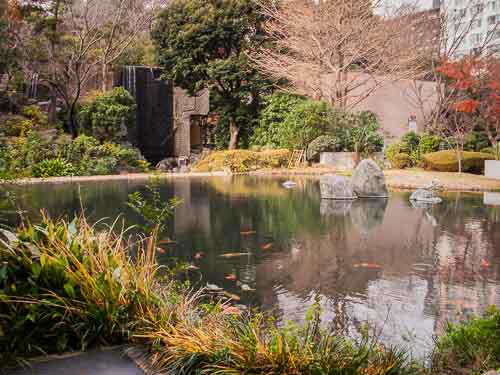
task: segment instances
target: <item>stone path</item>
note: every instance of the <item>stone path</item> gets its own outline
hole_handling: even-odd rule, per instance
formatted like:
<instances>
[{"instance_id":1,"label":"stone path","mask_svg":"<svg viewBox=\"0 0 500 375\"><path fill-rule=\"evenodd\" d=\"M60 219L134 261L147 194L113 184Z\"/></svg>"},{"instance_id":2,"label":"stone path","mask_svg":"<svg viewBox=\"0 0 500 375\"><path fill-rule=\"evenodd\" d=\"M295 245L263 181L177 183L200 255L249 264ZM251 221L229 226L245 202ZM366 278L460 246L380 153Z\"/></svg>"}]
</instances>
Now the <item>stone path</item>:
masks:
<instances>
[{"instance_id":1,"label":"stone path","mask_svg":"<svg viewBox=\"0 0 500 375\"><path fill-rule=\"evenodd\" d=\"M86 353L66 356L66 357L43 362L38 362L32 363L31 368L22 368L11 370L0 370L0 375L144 375L144 372L138 368L134 362L122 354L121 350L108 350L106 351L91 351Z\"/></svg>"}]
</instances>

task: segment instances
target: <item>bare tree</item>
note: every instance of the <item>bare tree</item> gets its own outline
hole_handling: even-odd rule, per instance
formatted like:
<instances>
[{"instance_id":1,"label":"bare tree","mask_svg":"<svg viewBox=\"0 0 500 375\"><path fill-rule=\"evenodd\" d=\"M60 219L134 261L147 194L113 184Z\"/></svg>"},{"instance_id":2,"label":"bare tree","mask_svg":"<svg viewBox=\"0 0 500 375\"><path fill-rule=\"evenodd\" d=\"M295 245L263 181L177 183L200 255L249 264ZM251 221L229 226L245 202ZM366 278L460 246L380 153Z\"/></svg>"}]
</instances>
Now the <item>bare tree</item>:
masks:
<instances>
[{"instance_id":1,"label":"bare tree","mask_svg":"<svg viewBox=\"0 0 500 375\"><path fill-rule=\"evenodd\" d=\"M107 79L109 67L119 59L140 37L148 32L155 18L160 10L168 4L168 0L114 0L110 1L88 0L81 3L88 13L88 23L87 27L94 27L100 29L101 37L99 44L98 57L101 67L102 91L108 90Z\"/></svg>"},{"instance_id":2,"label":"bare tree","mask_svg":"<svg viewBox=\"0 0 500 375\"><path fill-rule=\"evenodd\" d=\"M380 1L362 0L285 0L263 5L263 11L268 20L265 28L272 42L270 47L260 49L251 56L261 70L277 80L288 82L293 90L315 98L325 99L337 107L346 110L351 109L368 97L384 84L404 78L413 78L423 71L424 62L422 50L415 47L417 41L414 37L414 30L419 20L412 16L413 10L409 7L399 8L389 14L379 12Z\"/></svg>"}]
</instances>

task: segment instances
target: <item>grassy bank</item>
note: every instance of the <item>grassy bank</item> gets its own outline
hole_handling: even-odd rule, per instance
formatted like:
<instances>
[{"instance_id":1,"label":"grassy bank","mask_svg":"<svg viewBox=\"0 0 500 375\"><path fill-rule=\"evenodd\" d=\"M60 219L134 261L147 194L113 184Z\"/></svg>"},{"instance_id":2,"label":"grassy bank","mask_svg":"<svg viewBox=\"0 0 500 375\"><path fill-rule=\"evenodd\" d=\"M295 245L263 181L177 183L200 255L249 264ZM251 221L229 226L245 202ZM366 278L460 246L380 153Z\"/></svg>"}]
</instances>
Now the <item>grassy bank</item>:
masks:
<instances>
[{"instance_id":1,"label":"grassy bank","mask_svg":"<svg viewBox=\"0 0 500 375\"><path fill-rule=\"evenodd\" d=\"M153 369L169 374L239 374L243 373L260 374L420 374L420 368L410 361L406 354L395 349L381 347L373 340L366 339L361 342L353 342L320 327L319 306L311 309L304 327L290 325L285 329L276 328L271 320L258 313L246 315L228 303L213 302L201 292L194 292L173 279L171 273L157 265L155 237L140 240L129 238L126 231L101 225L99 230L80 218L70 223L46 219L39 225L26 224L14 232L3 232L0 248L0 349L2 363L44 354L86 349L93 346L129 343L145 348L143 361Z\"/></svg>"}]
</instances>

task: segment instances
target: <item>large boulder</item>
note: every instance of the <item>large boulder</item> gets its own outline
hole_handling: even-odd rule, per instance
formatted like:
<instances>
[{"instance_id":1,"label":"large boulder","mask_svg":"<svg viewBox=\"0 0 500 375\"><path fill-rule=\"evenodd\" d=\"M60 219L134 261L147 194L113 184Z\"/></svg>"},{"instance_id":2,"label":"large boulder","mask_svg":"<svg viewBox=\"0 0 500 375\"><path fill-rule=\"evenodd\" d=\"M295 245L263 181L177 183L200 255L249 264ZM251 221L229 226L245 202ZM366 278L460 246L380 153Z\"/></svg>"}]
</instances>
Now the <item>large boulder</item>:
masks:
<instances>
[{"instance_id":1,"label":"large boulder","mask_svg":"<svg viewBox=\"0 0 500 375\"><path fill-rule=\"evenodd\" d=\"M349 178L344 176L330 175L323 175L320 180L321 199L346 200L352 200L358 198L354 192L352 184Z\"/></svg>"},{"instance_id":2,"label":"large boulder","mask_svg":"<svg viewBox=\"0 0 500 375\"><path fill-rule=\"evenodd\" d=\"M361 198L388 198L388 192L383 171L380 168L372 159L366 159L361 161L355 170L352 177L352 185L356 195Z\"/></svg>"}]
</instances>

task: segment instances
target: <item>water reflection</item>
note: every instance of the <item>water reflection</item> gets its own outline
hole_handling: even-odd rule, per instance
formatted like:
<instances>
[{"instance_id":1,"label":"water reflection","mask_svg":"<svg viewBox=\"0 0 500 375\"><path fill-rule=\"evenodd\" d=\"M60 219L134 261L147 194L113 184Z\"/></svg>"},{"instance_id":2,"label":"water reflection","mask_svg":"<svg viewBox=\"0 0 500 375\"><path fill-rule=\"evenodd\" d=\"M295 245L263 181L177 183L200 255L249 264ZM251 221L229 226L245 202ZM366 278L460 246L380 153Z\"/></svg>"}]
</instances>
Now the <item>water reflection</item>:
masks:
<instances>
[{"instance_id":1,"label":"water reflection","mask_svg":"<svg viewBox=\"0 0 500 375\"><path fill-rule=\"evenodd\" d=\"M301 321L307 308L317 295L322 298L325 322L332 322L338 330L354 335L365 322L370 322L380 333L384 342L408 345L418 355L422 355L431 347L433 335L439 332L446 320L455 320L480 313L490 304L500 304L500 207L484 205L481 195L457 194L444 195L443 204L421 207L410 204L408 193L395 193L387 200L360 200L353 202L321 201L317 182L313 180L296 180L298 186L289 190L282 188L283 179L241 178L181 179L163 185L162 195L166 198L176 195L183 200L169 229L179 244L170 248L160 259L176 256L196 264L201 270L196 279L216 284L241 297L244 303L254 304L275 312L282 321L290 319ZM46 208L53 216L72 215L80 210L80 200L93 218L114 217L120 213L130 225L140 220L124 205L129 192L144 188L140 184L117 182L77 185L39 186L15 188L19 204L27 210L27 215L35 217L40 208ZM225 279L230 274L236 275L239 281L256 291L245 291L234 281ZM247 253L240 257L222 258L221 253ZM199 252L206 254L200 260L194 256ZM10 215L8 219L14 224L16 218Z\"/></svg>"}]
</instances>

